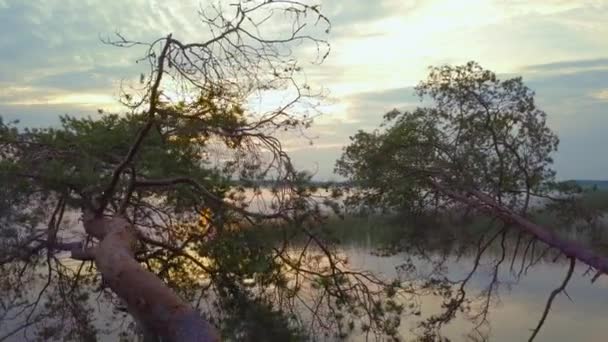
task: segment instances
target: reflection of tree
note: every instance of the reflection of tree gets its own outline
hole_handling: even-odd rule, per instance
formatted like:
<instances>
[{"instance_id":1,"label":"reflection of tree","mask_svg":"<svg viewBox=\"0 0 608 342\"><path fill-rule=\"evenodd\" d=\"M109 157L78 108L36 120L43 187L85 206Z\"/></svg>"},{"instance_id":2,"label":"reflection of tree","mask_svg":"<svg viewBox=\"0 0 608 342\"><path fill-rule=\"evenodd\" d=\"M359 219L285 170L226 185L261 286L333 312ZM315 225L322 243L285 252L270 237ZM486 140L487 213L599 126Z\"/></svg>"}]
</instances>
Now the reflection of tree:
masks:
<instances>
[{"instance_id":1,"label":"reflection of tree","mask_svg":"<svg viewBox=\"0 0 608 342\"><path fill-rule=\"evenodd\" d=\"M533 341L542 327L544 323L551 308L553 301L557 295L564 291L571 277L575 267L576 259L570 256L570 265L566 276L564 280L560 286L551 292L544 310L536 328L534 329L532 334L529 339L529 341Z\"/></svg>"},{"instance_id":2,"label":"reflection of tree","mask_svg":"<svg viewBox=\"0 0 608 342\"><path fill-rule=\"evenodd\" d=\"M437 337L441 336L440 330L443 325L447 324L455 318L457 313L465 310L465 305L467 310L470 310L471 299L467 298L466 287L469 282L477 271L484 253L491 244L500 236L502 236L501 244L504 248L504 241L506 234L506 228L501 228L490 237L487 240L484 232L476 244L476 250L472 268L465 278L457 282L450 281L451 285L456 287L456 294L453 296L451 291L445 291L446 297L442 305L446 310L440 314L432 316L420 324L422 325L424 336ZM477 320L481 319L476 329L485 322L490 306L489 306L492 293L498 279L498 269L502 260L495 265L491 283L486 290L486 303L481 311L472 317Z\"/></svg>"},{"instance_id":3,"label":"reflection of tree","mask_svg":"<svg viewBox=\"0 0 608 342\"><path fill-rule=\"evenodd\" d=\"M444 339L442 329L458 317L471 323L471 330L465 333L465 338L472 341L483 341L490 340L492 323L490 317L492 311L499 300L501 289L508 292L513 281L517 283L533 267L540 264L557 262L561 252L549 253L550 248L532 248L539 243L532 238L526 242L528 248L520 248L522 237L509 237L510 226L498 226L493 219L487 227L473 243L463 237L457 238L458 242L449 244L450 248L446 250L437 246L426 250L421 246L425 238L420 236L414 241L403 239L402 244L416 244L415 248L402 247L411 256L418 252L426 255L419 260L435 263L432 271L417 280L424 282L423 288L429 288L430 292L419 292L420 295L439 295L442 299L440 312L432 315L420 322L415 332L421 341L438 341ZM548 316L553 301L559 293L565 293L565 288L574 271L574 261L569 257L570 263L567 275L562 284L551 293L540 319L529 340L533 340L538 334ZM448 266L443 264L452 261L462 262L464 260L471 260L471 267L461 279L455 280L447 277ZM520 269L514 272L514 267L504 263L508 259L513 264L521 264ZM471 285L471 281L477 274L477 281L484 280L483 283ZM480 274L482 263L490 274ZM501 287L504 276L510 278L505 287ZM410 263L408 272L412 272L415 267ZM424 277L430 277L428 281L424 281ZM468 259L462 259L465 254Z\"/></svg>"}]
</instances>

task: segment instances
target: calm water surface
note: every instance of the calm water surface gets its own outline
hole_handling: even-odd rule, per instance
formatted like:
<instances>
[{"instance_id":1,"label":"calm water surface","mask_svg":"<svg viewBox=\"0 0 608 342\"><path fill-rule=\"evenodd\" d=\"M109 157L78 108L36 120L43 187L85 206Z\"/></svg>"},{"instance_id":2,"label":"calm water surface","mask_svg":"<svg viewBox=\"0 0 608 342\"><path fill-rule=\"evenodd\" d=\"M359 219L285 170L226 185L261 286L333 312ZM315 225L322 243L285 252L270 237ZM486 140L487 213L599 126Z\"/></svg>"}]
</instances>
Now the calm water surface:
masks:
<instances>
[{"instance_id":1,"label":"calm water surface","mask_svg":"<svg viewBox=\"0 0 608 342\"><path fill-rule=\"evenodd\" d=\"M479 328L487 334L487 341L527 341L542 315L550 293L563 282L570 264L562 257L555 262L548 257L528 269L526 273L517 278L521 259L521 250L514 264L514 272L510 270L512 251L507 253L505 260L501 265L496 279L499 284L494 288L488 315L488 323ZM608 341L608 276L602 276L592 283L593 274L585 274L588 268L580 263L576 268L566 288L567 296L561 293L554 301L550 312L535 341L591 341L595 342ZM396 265L401 264L409 256L406 252L387 257L374 256L375 245L358 243L345 246L342 250L349 258L352 265L357 268L370 270L386 276L397 276ZM501 253L495 249L490 249L481 259L480 266L471 279L465 289L468 296L482 298L494 278L495 264ZM452 280L463 280L474 266L474 254L458 257L451 255L446 261L442 273ZM442 329L443 335L453 341L473 341L466 336L477 326L461 314ZM428 314L437 312L441 301L438 297L428 296L422 298L422 318ZM401 333L406 340L413 338L417 320L406 317L402 322ZM430 263L418 260L415 263L420 274L430 273L433 268ZM361 337L354 336L352 340L365 340Z\"/></svg>"},{"instance_id":2,"label":"calm water surface","mask_svg":"<svg viewBox=\"0 0 608 342\"><path fill-rule=\"evenodd\" d=\"M495 277L496 262L502 256L502 249L499 243L494 244L481 256L479 266L465 288L468 298L477 300L474 306L478 309L494 279L496 285L491 287L492 293L486 322L477 328L482 334L474 334L478 322L467 319L467 315L459 313L454 320L442 328L442 335L453 341L506 341L527 341L540 319L550 293L562 283L568 270L568 261L563 257L555 259L550 251L544 258L539 257L544 246L537 245L535 258L526 258L540 261L518 276L522 259L523 245L510 268L514 251L513 238L506 242L505 259L501 264ZM593 342L608 341L608 276L602 276L592 283L593 274L586 274L587 268L579 262L564 294L559 294L553 303L552 308L538 336L535 341L589 341ZM476 257L476 249L472 247L456 256L454 247L442 249L435 246L435 251L429 250L426 254L431 260L423 260L418 253L401 251L387 256L377 256L377 249L392 239L390 235L379 238L380 233L369 226L362 230L354 226L345 228L346 235L350 229L356 230L351 238L344 239L339 248L339 253L348 257L350 267L359 270L368 270L384 278L404 277L398 268L411 258L417 270L404 275L409 279L424 278L437 270L433 262L445 258L439 273L452 281L459 281L465 278L474 266ZM442 299L436 296L428 295L417 298L422 308L420 316L403 316L400 332L404 340L409 341L416 337L418 323L431 314L439 312ZM97 315L109 317L110 308L97 307ZM365 341L365 336L359 332L347 338L352 341ZM117 341L117 335L102 336L101 341ZM129 322L128 318L123 321L116 320L111 323L117 328ZM6 341L23 341L23 335L19 334ZM8 330L12 324L6 321L0 330ZM425 244L423 239L409 245ZM396 236L394 240L402 239L408 243L406 238Z\"/></svg>"}]
</instances>

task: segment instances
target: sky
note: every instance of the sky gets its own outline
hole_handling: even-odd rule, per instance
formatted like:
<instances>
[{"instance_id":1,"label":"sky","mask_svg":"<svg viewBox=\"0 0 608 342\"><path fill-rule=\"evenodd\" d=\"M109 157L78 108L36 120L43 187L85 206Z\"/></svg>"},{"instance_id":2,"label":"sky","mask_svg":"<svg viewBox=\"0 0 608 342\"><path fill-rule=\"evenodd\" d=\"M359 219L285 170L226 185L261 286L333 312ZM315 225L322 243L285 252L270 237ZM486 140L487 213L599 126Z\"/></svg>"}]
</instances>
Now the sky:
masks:
<instances>
[{"instance_id":1,"label":"sky","mask_svg":"<svg viewBox=\"0 0 608 342\"><path fill-rule=\"evenodd\" d=\"M538 106L547 112L549 125L560 137L560 146L555 158L555 168L559 179L608 179L608 14L608 0L326 0L322 2L322 11L333 22L329 37L331 53L322 65L303 65L310 83L320 85L327 91L323 113L305 136L313 138L312 146L299 137L289 137L285 145L299 167L313 171L318 179L340 179L333 174L334 165L349 137L359 129L370 130L378 126L384 113L394 108L411 108L417 104L412 88L426 76L429 65L461 64L473 59L503 77L522 76L526 84L536 92ZM122 49L103 44L100 39L111 36L118 31L133 39L147 41L172 33L177 37L194 40L203 28L197 20L196 12L203 4L198 0L132 0L127 2L111 0L0 0L0 115L7 119L19 119L24 126L45 126L57 124L59 114L94 115L98 108L116 109L120 86L126 80L138 78L143 66L134 62L144 53L136 48Z\"/></svg>"}]
</instances>

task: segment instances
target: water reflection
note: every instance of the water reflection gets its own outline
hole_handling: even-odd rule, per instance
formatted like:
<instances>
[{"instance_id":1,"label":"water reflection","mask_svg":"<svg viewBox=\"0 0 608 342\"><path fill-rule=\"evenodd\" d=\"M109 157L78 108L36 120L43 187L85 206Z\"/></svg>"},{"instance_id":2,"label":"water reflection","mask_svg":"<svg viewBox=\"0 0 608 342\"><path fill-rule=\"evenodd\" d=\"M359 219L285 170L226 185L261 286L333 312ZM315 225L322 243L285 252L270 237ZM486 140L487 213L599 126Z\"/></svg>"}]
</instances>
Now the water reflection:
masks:
<instances>
[{"instance_id":1,"label":"water reflection","mask_svg":"<svg viewBox=\"0 0 608 342\"><path fill-rule=\"evenodd\" d=\"M453 341L527 341L540 320L551 292L563 282L568 270L569 260L526 236L520 236L514 228L503 230L501 226L482 225L474 229L470 226L460 228L456 226L440 227L428 222L417 222L415 227L379 219L364 218L333 221L325 229L339 241L336 254L347 259L349 268L355 270L369 270L382 279L398 278L405 284L416 284L415 292L401 301L407 308L401 320L400 335L407 341L428 337L433 333L435 339L444 338ZM592 283L593 274L583 265L578 263L564 291L556 296L548 316L535 341L604 341L605 318L608 314L608 277L602 276ZM99 298L96 294L90 300L95 323L105 334L98 339L104 341L117 341L119 334L132 321L124 312L117 315L110 303L110 296L102 293ZM306 308L318 298L310 284L305 284L303 297L310 302L297 304L304 322L310 318L310 311ZM364 334L359 325L345 339L351 341L363 341L374 336ZM32 287L31 294L36 295L44 282L33 278L27 285ZM304 243L295 240L290 247L290 254L299 255ZM337 338L320 334L313 337L318 341L333 341ZM7 331L19 322L5 321L0 330ZM8 341L21 341L26 334L12 336ZM327 261L320 257L317 262L319 267L327 266ZM572 237L584 239L584 235L578 236L571 231ZM445 313L452 308L455 317ZM421 286L430 282L435 285L427 287ZM429 322L430 317L442 318ZM272 291L277 289L269 287L263 290ZM446 307L446 303L459 304ZM311 257L318 251L311 250Z\"/></svg>"},{"instance_id":2,"label":"water reflection","mask_svg":"<svg viewBox=\"0 0 608 342\"><path fill-rule=\"evenodd\" d=\"M463 306L470 300L470 311L457 309L455 317L438 330L441 337L454 341L527 341L541 318L551 292L563 282L569 267L569 260L537 242L525 253L524 242L516 249L516 232L510 230L501 244L500 233L479 258L479 265L475 268L479 250L471 240L450 237L444 240L445 244L434 244L433 248L423 245L430 240L425 234L410 241L400 240L399 245L405 250L389 256L378 256L377 249L383 243L374 238L374 234L372 229L364 239L344 241L342 252L347 255L353 267L373 270L388 277L400 276L412 280L433 279L443 279L453 284L454 288L459 288L462 281L471 273L470 279L463 288L465 296ZM534 341L605 341L605 318L608 314L608 277L600 277L592 284L593 275L585 265L578 262L564 292L556 296L546 320ZM423 334L419 324L433 315L445 313L446 309L442 304L448 302L445 297L424 293L419 299L421 306L421 316L416 319L408 318L403 321L400 331L405 340L418 338ZM409 273L402 274L399 265L413 264L408 267ZM357 341L365 340L360 336L353 336L350 340Z\"/></svg>"}]
</instances>

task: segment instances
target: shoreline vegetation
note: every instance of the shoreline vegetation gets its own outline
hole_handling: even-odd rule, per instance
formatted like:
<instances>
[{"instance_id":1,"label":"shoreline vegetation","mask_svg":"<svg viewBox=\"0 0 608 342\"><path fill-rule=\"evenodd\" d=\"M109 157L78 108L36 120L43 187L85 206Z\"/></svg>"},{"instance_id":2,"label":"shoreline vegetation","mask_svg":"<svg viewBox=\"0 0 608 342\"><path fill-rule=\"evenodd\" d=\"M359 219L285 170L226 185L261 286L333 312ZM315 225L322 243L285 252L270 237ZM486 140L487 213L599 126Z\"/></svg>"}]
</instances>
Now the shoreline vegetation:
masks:
<instances>
[{"instance_id":1,"label":"shoreline vegetation","mask_svg":"<svg viewBox=\"0 0 608 342\"><path fill-rule=\"evenodd\" d=\"M351 211L345 210L345 215L337 215L327 210L325 222L319 223L318 231L326 237L337 243L366 243L373 246L377 244L388 244L414 237L426 239L431 239L438 236L445 241L465 242L477 238L483 233L500 226L500 223L489 216L468 216L457 210L417 215L396 212L388 213L371 213L363 211ZM565 220L555 213L541 207L531 211L529 218L532 222L555 229L561 237L571 239L588 244L592 248L603 255L608 256L608 223L605 219L605 215L608 211L608 190L594 190L590 187L582 193L577 203L583 211L590 213L589 220L582 218L575 221ZM272 225L258 226L248 232L272 241L274 239L281 241L285 234L293 236L295 240L307 238L297 227L282 224L277 226Z\"/></svg>"},{"instance_id":2,"label":"shoreline vegetation","mask_svg":"<svg viewBox=\"0 0 608 342\"><path fill-rule=\"evenodd\" d=\"M578 186L583 190L608 190L608 180L573 179L569 179L567 180L563 180L562 183L571 184ZM254 186L261 187L273 187L284 185L290 185L290 183L273 180L231 180L226 183L231 186L237 186L250 187ZM333 187L338 187L347 188L356 186L356 182L345 180L338 181L332 180L310 180L307 185L322 189L327 189Z\"/></svg>"}]
</instances>

